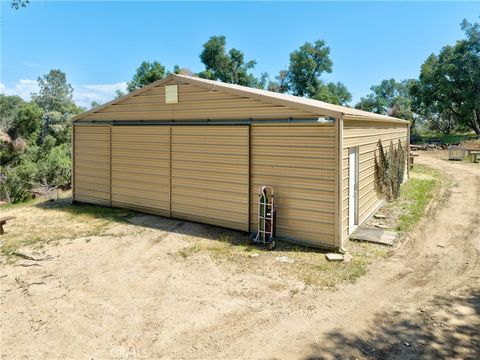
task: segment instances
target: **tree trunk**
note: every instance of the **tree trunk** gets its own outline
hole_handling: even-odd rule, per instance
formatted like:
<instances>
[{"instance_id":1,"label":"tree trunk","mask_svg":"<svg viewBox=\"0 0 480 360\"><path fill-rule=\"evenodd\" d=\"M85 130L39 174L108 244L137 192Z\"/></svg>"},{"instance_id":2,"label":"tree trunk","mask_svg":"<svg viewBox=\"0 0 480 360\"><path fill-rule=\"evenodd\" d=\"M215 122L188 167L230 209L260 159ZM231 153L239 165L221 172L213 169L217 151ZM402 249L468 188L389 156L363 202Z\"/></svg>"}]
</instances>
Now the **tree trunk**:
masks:
<instances>
[{"instance_id":1,"label":"tree trunk","mask_svg":"<svg viewBox=\"0 0 480 360\"><path fill-rule=\"evenodd\" d=\"M476 111L474 109L474 116L471 122L471 126L474 131L477 134L475 135L480 135L480 114Z\"/></svg>"},{"instance_id":2,"label":"tree trunk","mask_svg":"<svg viewBox=\"0 0 480 360\"><path fill-rule=\"evenodd\" d=\"M48 131L49 125L49 118L48 114L45 114L43 117L43 124L40 139L40 143L43 144Z\"/></svg>"}]
</instances>

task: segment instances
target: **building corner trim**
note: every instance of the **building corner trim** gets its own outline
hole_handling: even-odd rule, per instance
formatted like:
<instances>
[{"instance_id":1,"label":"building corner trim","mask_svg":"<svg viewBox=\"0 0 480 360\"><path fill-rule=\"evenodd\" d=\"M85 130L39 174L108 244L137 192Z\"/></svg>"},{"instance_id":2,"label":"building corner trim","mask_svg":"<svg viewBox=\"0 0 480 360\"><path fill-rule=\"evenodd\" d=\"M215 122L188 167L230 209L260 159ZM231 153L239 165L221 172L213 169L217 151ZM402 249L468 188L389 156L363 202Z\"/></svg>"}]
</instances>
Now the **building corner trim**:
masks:
<instances>
[{"instance_id":1,"label":"building corner trim","mask_svg":"<svg viewBox=\"0 0 480 360\"><path fill-rule=\"evenodd\" d=\"M343 245L343 115L337 119L336 124L336 136L337 140L336 143L336 170L336 174L337 180L336 185L337 191L336 204L336 224L337 224L335 232L336 236L336 243L338 248L340 252L344 252Z\"/></svg>"}]
</instances>

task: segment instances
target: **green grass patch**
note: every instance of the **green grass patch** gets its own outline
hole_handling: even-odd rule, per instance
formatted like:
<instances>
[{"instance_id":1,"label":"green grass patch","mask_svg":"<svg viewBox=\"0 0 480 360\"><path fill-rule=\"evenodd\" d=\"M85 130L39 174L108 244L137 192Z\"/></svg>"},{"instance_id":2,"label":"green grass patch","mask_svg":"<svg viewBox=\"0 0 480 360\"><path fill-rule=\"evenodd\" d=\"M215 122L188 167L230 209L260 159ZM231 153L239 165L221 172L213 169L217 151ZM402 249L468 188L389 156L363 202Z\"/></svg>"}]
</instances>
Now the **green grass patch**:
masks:
<instances>
[{"instance_id":1,"label":"green grass patch","mask_svg":"<svg viewBox=\"0 0 480 360\"><path fill-rule=\"evenodd\" d=\"M280 243L274 251L269 251L257 246L249 245L247 237L229 231L225 233L217 233L202 239L194 238L191 244L179 250L177 254L187 261L194 261L199 256L207 256L218 264L235 271L263 274L276 278L293 277L305 285L328 289L335 289L339 284L347 282L354 282L368 271L368 266L377 260L386 257L392 253L392 248L374 243L350 241L347 245L348 253L353 258L348 262L329 262L325 257L325 251L284 243ZM425 213L426 208L439 189L445 179L441 172L425 166L415 165L410 174L410 179L401 186L401 193L398 199L388 204L384 208L388 218L393 220L392 226L400 232L405 233L412 230ZM277 261L277 257L287 256L294 263L288 263ZM290 296L296 295L295 290Z\"/></svg>"},{"instance_id":2,"label":"green grass patch","mask_svg":"<svg viewBox=\"0 0 480 360\"><path fill-rule=\"evenodd\" d=\"M416 164L410 172L410 179L401 186L401 190L400 197L394 201L386 205L385 209L391 213L400 213L396 226L396 230L400 232L409 232L421 219L427 206L437 192L445 178L441 172L432 168Z\"/></svg>"}]
</instances>

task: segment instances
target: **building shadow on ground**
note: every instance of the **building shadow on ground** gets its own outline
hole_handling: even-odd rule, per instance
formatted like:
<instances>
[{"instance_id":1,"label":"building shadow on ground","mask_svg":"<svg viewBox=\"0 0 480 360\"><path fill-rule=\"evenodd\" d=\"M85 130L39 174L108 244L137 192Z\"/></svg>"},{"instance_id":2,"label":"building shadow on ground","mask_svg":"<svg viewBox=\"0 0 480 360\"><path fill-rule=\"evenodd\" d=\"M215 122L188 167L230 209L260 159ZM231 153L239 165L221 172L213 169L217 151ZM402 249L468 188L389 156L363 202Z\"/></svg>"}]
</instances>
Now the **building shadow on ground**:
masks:
<instances>
[{"instance_id":1,"label":"building shadow on ground","mask_svg":"<svg viewBox=\"0 0 480 360\"><path fill-rule=\"evenodd\" d=\"M148 214L137 212L132 210L95 205L77 202L71 202L71 198L64 198L60 199L40 202L34 205L37 207L46 210L55 210L65 212L73 216L80 215L85 215L118 223L129 224L142 227L175 233L183 235L201 237L217 241L227 242L235 246L252 246L250 240L250 234L217 226ZM327 251L306 246L292 244L282 241L277 241L276 250L285 251L293 251L311 253L326 253Z\"/></svg>"},{"instance_id":2,"label":"building shadow on ground","mask_svg":"<svg viewBox=\"0 0 480 360\"><path fill-rule=\"evenodd\" d=\"M480 281L477 285L468 287L462 295L439 297L423 308L413 313L396 312L377 316L374 327L362 336L349 335L348 332L332 331L326 335L322 344L315 344L311 346L311 355L304 360L341 358L342 359L480 359ZM349 324L346 318L345 325Z\"/></svg>"}]
</instances>

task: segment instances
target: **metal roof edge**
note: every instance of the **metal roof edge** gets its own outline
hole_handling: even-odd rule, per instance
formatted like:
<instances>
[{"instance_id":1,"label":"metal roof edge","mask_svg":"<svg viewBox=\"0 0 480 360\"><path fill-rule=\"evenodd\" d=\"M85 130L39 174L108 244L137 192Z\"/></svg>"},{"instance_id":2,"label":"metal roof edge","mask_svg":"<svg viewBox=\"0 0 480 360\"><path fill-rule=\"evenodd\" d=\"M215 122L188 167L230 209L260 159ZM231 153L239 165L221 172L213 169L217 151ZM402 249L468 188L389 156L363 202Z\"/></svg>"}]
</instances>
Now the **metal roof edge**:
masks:
<instances>
[{"instance_id":1,"label":"metal roof edge","mask_svg":"<svg viewBox=\"0 0 480 360\"><path fill-rule=\"evenodd\" d=\"M402 119L376 114L374 114L378 116L358 115L348 114L344 113L343 116L344 120L357 120L383 122L387 122L403 124L410 124L410 121Z\"/></svg>"},{"instance_id":2,"label":"metal roof edge","mask_svg":"<svg viewBox=\"0 0 480 360\"><path fill-rule=\"evenodd\" d=\"M270 100L271 103L288 106L297 109L309 112L317 116L330 116L336 118L340 116L342 112L303 103L294 99L289 99L281 98L280 96L285 94L275 93L261 89L252 88L234 84L230 84L212 80L177 74L173 74L175 78L186 83L190 83L203 88L212 89L217 88L231 94L243 96L262 101Z\"/></svg>"}]
</instances>

